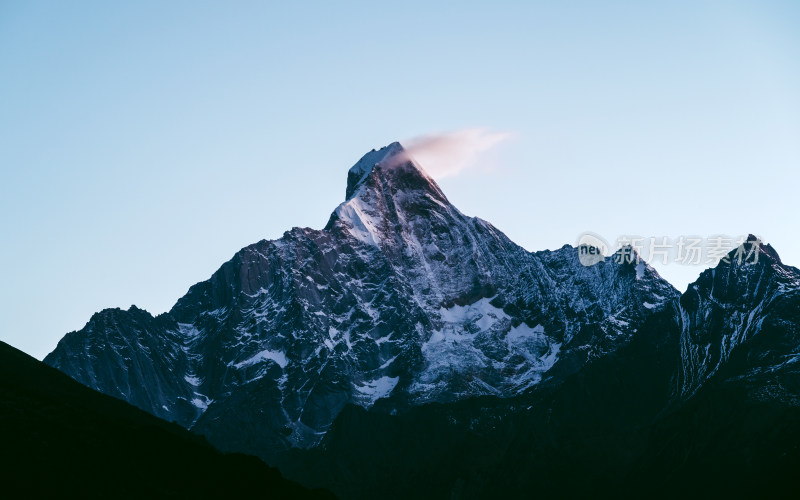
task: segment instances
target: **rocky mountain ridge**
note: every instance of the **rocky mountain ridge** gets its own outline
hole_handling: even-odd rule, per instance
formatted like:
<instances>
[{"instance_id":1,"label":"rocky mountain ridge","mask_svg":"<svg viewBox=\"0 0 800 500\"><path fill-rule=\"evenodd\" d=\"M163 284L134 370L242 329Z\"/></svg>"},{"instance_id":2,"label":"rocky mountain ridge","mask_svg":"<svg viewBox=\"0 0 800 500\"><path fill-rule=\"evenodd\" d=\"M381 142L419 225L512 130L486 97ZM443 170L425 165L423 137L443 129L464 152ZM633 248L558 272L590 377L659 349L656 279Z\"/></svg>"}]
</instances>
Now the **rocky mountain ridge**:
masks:
<instances>
[{"instance_id":1,"label":"rocky mountain ridge","mask_svg":"<svg viewBox=\"0 0 800 500\"><path fill-rule=\"evenodd\" d=\"M84 384L203 434L220 449L255 454L309 485L328 487L344 497L367 498L386 493L387 483L398 498L420 492L406 478L417 477L428 498L486 496L497 490L514 497L535 488L554 493L564 488L564 470L572 467L613 491L624 485L642 485L636 474L661 482L665 476L698 479L697 470L717 462L755 481L756 476L740 469L737 460L782 468L798 457L795 428L800 425L800 270L782 263L775 249L751 237L681 294L626 247L590 266L583 265L574 246L531 253L515 244L488 222L462 214L399 143L369 152L348 171L345 201L336 208L323 229L294 228L275 241L261 241L240 250L207 280L192 286L169 312L155 317L139 309L101 311L82 330L68 334L45 360ZM376 442L393 451L390 457L375 451Z\"/></svg>"},{"instance_id":2,"label":"rocky mountain ridge","mask_svg":"<svg viewBox=\"0 0 800 500\"><path fill-rule=\"evenodd\" d=\"M274 450L316 444L346 403L370 408L380 399L394 411L431 402L448 402L481 395L512 396L543 382L554 383L628 342L646 317L679 294L650 267L610 257L592 267L580 265L575 247L532 253L516 245L488 222L462 214L400 144L395 143L366 155L349 170L345 201L335 209L325 229L294 228L276 241L262 241L242 249L208 280L193 286L168 313L154 317L139 309L107 310L95 315L83 330L68 334L44 361L94 389L126 400L160 417L191 427L234 450L247 441L247 451L269 458Z\"/></svg>"}]
</instances>

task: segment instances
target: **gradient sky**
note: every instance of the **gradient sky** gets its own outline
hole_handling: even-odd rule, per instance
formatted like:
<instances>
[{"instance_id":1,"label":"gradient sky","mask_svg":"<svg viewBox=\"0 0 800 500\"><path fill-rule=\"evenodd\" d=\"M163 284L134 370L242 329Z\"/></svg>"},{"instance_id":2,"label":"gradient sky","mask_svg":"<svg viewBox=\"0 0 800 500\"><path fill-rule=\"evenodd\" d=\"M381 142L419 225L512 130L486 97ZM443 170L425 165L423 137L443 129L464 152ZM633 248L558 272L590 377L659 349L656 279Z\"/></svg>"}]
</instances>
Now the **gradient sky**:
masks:
<instances>
[{"instance_id":1,"label":"gradient sky","mask_svg":"<svg viewBox=\"0 0 800 500\"><path fill-rule=\"evenodd\" d=\"M0 4L0 255L4 270L0 294L0 339L42 359L66 332L80 328L98 309L136 305L155 313L165 312L193 284L207 278L240 248L263 238L276 238L294 225L321 228L344 195L347 169L369 150L393 142L451 132L462 139L472 165L457 172L431 164L445 193L464 213L487 219L528 250L558 248L588 230L610 239L627 234L654 236L758 234L777 249L785 262L800 266L798 171L800 167L800 1L583 2L322 2L318 3L260 2L51 2L3 0ZM703 267L671 264L657 269L682 291Z\"/></svg>"}]
</instances>

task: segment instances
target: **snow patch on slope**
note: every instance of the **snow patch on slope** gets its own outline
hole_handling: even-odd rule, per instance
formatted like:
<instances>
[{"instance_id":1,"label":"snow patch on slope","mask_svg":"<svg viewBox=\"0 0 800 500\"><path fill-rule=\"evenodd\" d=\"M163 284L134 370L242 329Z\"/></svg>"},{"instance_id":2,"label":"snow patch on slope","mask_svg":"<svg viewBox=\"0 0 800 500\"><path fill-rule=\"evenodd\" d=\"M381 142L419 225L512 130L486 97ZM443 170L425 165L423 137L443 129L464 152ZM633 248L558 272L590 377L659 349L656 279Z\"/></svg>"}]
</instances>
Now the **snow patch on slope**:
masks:
<instances>
[{"instance_id":1,"label":"snow patch on slope","mask_svg":"<svg viewBox=\"0 0 800 500\"><path fill-rule=\"evenodd\" d=\"M273 361L279 365L283 369L289 363L283 351L279 351L264 350L247 359L234 365L237 368L241 368L249 366L269 360Z\"/></svg>"},{"instance_id":2,"label":"snow patch on slope","mask_svg":"<svg viewBox=\"0 0 800 500\"><path fill-rule=\"evenodd\" d=\"M389 396L396 386L400 377L391 377L385 376L371 381L366 381L360 385L355 385L354 388L358 393L354 395L357 402L362 406L366 408L370 408L378 400Z\"/></svg>"},{"instance_id":3,"label":"snow patch on slope","mask_svg":"<svg viewBox=\"0 0 800 500\"><path fill-rule=\"evenodd\" d=\"M426 362L426 367L410 390L423 398L434 397L438 394L447 395L449 382L453 373L460 373L464 381L463 393L457 396L513 393L540 382L543 373L550 369L557 360L561 344L556 344L546 334L544 326L540 324L532 327L523 322L516 326L512 326L512 318L501 309L491 305L491 298L484 298L470 305L439 309L441 327L434 330L429 339L422 344L422 352Z\"/></svg>"},{"instance_id":4,"label":"snow patch on slope","mask_svg":"<svg viewBox=\"0 0 800 500\"><path fill-rule=\"evenodd\" d=\"M381 239L378 233L380 218L369 215L369 207L365 206L359 198L355 197L340 205L335 212L340 219L347 222L350 234L358 240L370 245L376 246L380 246Z\"/></svg>"}]
</instances>

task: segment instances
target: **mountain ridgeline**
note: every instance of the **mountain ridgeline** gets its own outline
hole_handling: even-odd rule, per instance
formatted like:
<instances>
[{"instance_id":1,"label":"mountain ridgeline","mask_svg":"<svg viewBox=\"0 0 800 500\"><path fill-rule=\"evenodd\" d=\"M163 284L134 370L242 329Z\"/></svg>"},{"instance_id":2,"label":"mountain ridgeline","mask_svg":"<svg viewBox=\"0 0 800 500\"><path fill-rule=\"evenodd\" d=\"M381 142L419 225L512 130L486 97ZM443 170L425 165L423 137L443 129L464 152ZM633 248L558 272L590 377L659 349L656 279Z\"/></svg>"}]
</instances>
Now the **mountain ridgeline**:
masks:
<instances>
[{"instance_id":1,"label":"mountain ridgeline","mask_svg":"<svg viewBox=\"0 0 800 500\"><path fill-rule=\"evenodd\" d=\"M682 481L704 484L730 474L725 486L742 491L768 476L777 489L788 479L780 472L797 462L800 347L800 270L783 264L774 249L751 237L744 245L758 259L724 259L681 294L645 263L624 259L630 248L590 266L581 265L576 247L528 253L486 221L461 214L399 143L366 154L347 174L346 200L335 209L324 229L293 228L276 241L260 241L239 251L207 280L191 287L169 312L155 317L138 308L97 312L82 330L67 334L44 361L92 388L205 435L218 449L255 454L305 485L328 487L344 498L394 497L477 498L503 493L510 495L647 488L663 493ZM591 482L569 481L577 473Z\"/></svg>"}]
</instances>

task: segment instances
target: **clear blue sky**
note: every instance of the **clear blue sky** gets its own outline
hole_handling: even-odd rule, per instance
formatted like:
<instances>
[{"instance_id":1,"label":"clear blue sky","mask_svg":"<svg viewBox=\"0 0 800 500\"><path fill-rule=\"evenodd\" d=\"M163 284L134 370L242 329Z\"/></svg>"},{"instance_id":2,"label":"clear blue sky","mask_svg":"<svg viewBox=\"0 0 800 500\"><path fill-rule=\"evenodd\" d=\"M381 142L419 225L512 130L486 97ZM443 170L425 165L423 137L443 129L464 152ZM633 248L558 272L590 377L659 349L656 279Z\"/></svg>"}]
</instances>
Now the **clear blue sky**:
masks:
<instances>
[{"instance_id":1,"label":"clear blue sky","mask_svg":"<svg viewBox=\"0 0 800 500\"><path fill-rule=\"evenodd\" d=\"M483 155L478 165L440 180L445 193L463 212L489 220L529 251L560 247L588 229L611 239L623 234L666 236L757 233L775 246L786 262L800 266L798 171L800 164L800 3L792 1L584 2L323 2L276 6L277 2L52 2L3 0L0 4L0 255L4 270L0 292L0 339L41 359L67 331L81 328L95 310L135 304L157 314L166 310L194 283L205 279L241 247L264 238L276 238L292 226L322 227L344 195L347 169L367 150L410 137L477 128L514 135ZM703 268L669 264L661 273L682 290Z\"/></svg>"}]
</instances>

